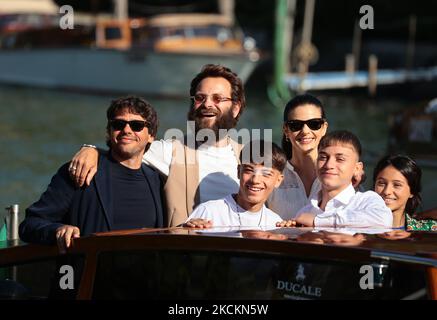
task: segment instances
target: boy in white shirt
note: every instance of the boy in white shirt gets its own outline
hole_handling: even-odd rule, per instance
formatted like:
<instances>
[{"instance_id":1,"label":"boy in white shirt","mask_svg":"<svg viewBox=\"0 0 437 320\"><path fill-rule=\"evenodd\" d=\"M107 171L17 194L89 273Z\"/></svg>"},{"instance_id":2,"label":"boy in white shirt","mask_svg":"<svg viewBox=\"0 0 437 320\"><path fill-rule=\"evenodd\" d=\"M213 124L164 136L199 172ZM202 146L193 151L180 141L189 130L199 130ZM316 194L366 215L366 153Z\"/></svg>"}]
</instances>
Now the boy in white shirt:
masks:
<instances>
[{"instance_id":1,"label":"boy in white shirt","mask_svg":"<svg viewBox=\"0 0 437 320\"><path fill-rule=\"evenodd\" d=\"M271 192L281 184L283 177L283 172L286 162L286 157L283 151L274 143L265 143L261 140L251 142L244 147L240 154L240 165L238 166L239 190L237 194L230 194L224 198L217 200L208 201L199 205L192 213L183 226L197 228L204 228L228 226L247 227L270 227L274 228L276 224L282 220L278 215L266 207L265 203ZM259 146L259 156L262 161L255 161L253 152L254 148ZM246 162L244 158L249 158Z\"/></svg>"},{"instance_id":2,"label":"boy in white shirt","mask_svg":"<svg viewBox=\"0 0 437 320\"><path fill-rule=\"evenodd\" d=\"M276 226L287 227L298 225L314 227L337 227L392 228L392 215L381 197L373 191L361 192L356 192L351 182L353 177L363 171L363 164L360 160L361 152L361 144L355 135L347 131L335 131L324 136L318 146L317 172L322 188L317 199L312 200L310 204L306 206L299 211L295 220L283 221Z\"/></svg>"}]
</instances>

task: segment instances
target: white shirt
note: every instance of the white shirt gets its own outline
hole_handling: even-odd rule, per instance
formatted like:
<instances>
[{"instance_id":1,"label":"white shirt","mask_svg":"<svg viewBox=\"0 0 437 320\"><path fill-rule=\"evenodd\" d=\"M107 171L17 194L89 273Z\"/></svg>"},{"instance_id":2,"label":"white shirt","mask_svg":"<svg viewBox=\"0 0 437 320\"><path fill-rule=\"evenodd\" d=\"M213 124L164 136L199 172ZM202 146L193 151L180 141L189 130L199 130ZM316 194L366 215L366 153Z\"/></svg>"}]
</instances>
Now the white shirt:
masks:
<instances>
[{"instance_id":1,"label":"white shirt","mask_svg":"<svg viewBox=\"0 0 437 320\"><path fill-rule=\"evenodd\" d=\"M238 192L239 186L238 171L237 173L238 163L231 145L230 144L225 147L218 147L201 145L197 150L199 170L199 187L200 203L211 200L221 199L230 193L234 193ZM149 150L143 155L143 161L147 164L155 168L164 175L168 177L172 160L173 149L172 144L172 140L159 140L152 142Z\"/></svg>"},{"instance_id":2,"label":"white shirt","mask_svg":"<svg viewBox=\"0 0 437 320\"><path fill-rule=\"evenodd\" d=\"M294 168L287 160L287 163L283 173L284 174L284 178L280 186L271 193L267 202L267 206L272 210L278 214L285 220L294 219L299 211L301 209L311 203L311 200L317 200L319 191L321 190L321 184L318 178L315 179L311 187L309 196L306 195L305 187L301 179L294 169Z\"/></svg>"},{"instance_id":3,"label":"white shirt","mask_svg":"<svg viewBox=\"0 0 437 320\"><path fill-rule=\"evenodd\" d=\"M230 144L225 147L218 147L202 145L198 147L198 153L200 200L201 203L211 200L215 200L220 199L231 193L237 193L239 188L238 169L238 162L232 147Z\"/></svg>"},{"instance_id":4,"label":"white shirt","mask_svg":"<svg viewBox=\"0 0 437 320\"><path fill-rule=\"evenodd\" d=\"M321 198L321 191L319 194L319 199L311 200L311 204L303 208L299 211L298 216L302 213L311 213L315 215L314 223L315 227L337 227L382 228L392 228L393 218L391 210L385 204L382 198L376 193L372 191L368 191L363 193L355 191L351 183L348 187L332 199L328 201L324 211L318 207L318 203Z\"/></svg>"},{"instance_id":5,"label":"white shirt","mask_svg":"<svg viewBox=\"0 0 437 320\"><path fill-rule=\"evenodd\" d=\"M276 223L282 221L281 217L263 205L262 209L257 212L251 212L244 209L238 205L231 194L222 199L209 201L201 204L194 210L186 221L197 218L211 220L214 227L229 226L258 227L263 227L268 226L275 227Z\"/></svg>"}]
</instances>

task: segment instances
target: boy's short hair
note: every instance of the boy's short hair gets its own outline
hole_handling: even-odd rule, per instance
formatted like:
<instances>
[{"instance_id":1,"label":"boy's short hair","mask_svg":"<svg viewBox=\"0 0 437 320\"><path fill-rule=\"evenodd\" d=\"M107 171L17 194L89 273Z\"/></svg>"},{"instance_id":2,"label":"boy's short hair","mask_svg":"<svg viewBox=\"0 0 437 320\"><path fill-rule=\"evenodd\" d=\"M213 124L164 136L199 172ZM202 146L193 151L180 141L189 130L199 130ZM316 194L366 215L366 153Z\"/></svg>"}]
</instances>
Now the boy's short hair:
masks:
<instances>
[{"instance_id":1,"label":"boy's short hair","mask_svg":"<svg viewBox=\"0 0 437 320\"><path fill-rule=\"evenodd\" d=\"M333 131L323 136L319 143L318 148L319 153L321 150L333 145L340 143L341 144L348 144L352 145L358 155L358 159L361 159L362 149L361 144L357 136L350 132L346 130L339 130L337 131Z\"/></svg>"},{"instance_id":2,"label":"boy's short hair","mask_svg":"<svg viewBox=\"0 0 437 320\"><path fill-rule=\"evenodd\" d=\"M241 164L255 163L256 164L271 164L271 167L277 170L282 173L285 167L287 160L286 156L284 152L279 146L272 142L266 142L263 140L253 140L244 146L240 153L239 159ZM256 153L254 155L254 149Z\"/></svg>"}]
</instances>

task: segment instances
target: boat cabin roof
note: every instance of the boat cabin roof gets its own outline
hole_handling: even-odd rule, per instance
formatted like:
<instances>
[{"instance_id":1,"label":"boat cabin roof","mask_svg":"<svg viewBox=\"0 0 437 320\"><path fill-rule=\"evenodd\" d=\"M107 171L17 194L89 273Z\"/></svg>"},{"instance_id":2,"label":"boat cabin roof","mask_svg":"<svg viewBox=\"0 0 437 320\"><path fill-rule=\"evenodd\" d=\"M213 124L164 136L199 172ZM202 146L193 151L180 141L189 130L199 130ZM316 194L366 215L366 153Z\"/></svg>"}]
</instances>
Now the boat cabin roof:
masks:
<instances>
[{"instance_id":1,"label":"boat cabin roof","mask_svg":"<svg viewBox=\"0 0 437 320\"><path fill-rule=\"evenodd\" d=\"M227 16L215 14L161 14L153 17L149 19L149 25L152 27L175 27L198 26L202 26L214 24L217 25L221 25L225 27L231 27L232 23L231 19Z\"/></svg>"},{"instance_id":2,"label":"boat cabin roof","mask_svg":"<svg viewBox=\"0 0 437 320\"><path fill-rule=\"evenodd\" d=\"M3 14L46 14L50 15L53 14L55 15L59 13L59 7L51 0L0 0L0 15Z\"/></svg>"}]
</instances>

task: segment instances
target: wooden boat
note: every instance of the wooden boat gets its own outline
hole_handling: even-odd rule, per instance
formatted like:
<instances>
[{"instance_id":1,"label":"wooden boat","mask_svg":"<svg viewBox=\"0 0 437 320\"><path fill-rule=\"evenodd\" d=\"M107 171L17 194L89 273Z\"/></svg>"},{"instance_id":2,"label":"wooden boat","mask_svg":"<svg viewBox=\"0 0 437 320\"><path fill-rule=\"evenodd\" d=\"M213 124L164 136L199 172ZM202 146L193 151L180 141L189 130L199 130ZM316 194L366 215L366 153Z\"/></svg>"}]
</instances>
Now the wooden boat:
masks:
<instances>
[{"instance_id":1,"label":"wooden boat","mask_svg":"<svg viewBox=\"0 0 437 320\"><path fill-rule=\"evenodd\" d=\"M89 19L69 30L62 30L58 25L21 31L3 33L0 37L0 83L62 89L100 93L132 93L167 96L188 96L190 81L200 70L203 65L211 63L224 65L234 70L245 83L258 63L260 56L253 40L245 37L241 31L225 16L214 14L163 14L149 18L118 20L105 18Z\"/></svg>"},{"instance_id":2,"label":"wooden boat","mask_svg":"<svg viewBox=\"0 0 437 320\"><path fill-rule=\"evenodd\" d=\"M389 146L388 147L390 153L403 153L411 156L421 165L434 167L437 166L437 99L433 99L427 103L422 103L411 107L402 112L394 114L389 118L390 126Z\"/></svg>"},{"instance_id":3,"label":"wooden boat","mask_svg":"<svg viewBox=\"0 0 437 320\"><path fill-rule=\"evenodd\" d=\"M154 300L183 299L213 299L283 300L290 299L437 299L437 234L422 232L352 230L313 230L309 228L285 228L267 231L262 230L224 229L218 228L206 231L183 228L165 229L143 229L109 232L76 239L67 255L60 255L56 246L27 245L20 243L5 243L0 250L0 269L9 273L9 280L0 281L1 298L32 299L60 298L95 299L150 299ZM67 267L71 265L74 282L69 283L70 275Z\"/></svg>"},{"instance_id":4,"label":"wooden boat","mask_svg":"<svg viewBox=\"0 0 437 320\"><path fill-rule=\"evenodd\" d=\"M26 30L55 25L58 19L58 14L59 10L57 5L51 0L2 0L0 3L0 33L11 32L18 32Z\"/></svg>"}]
</instances>

